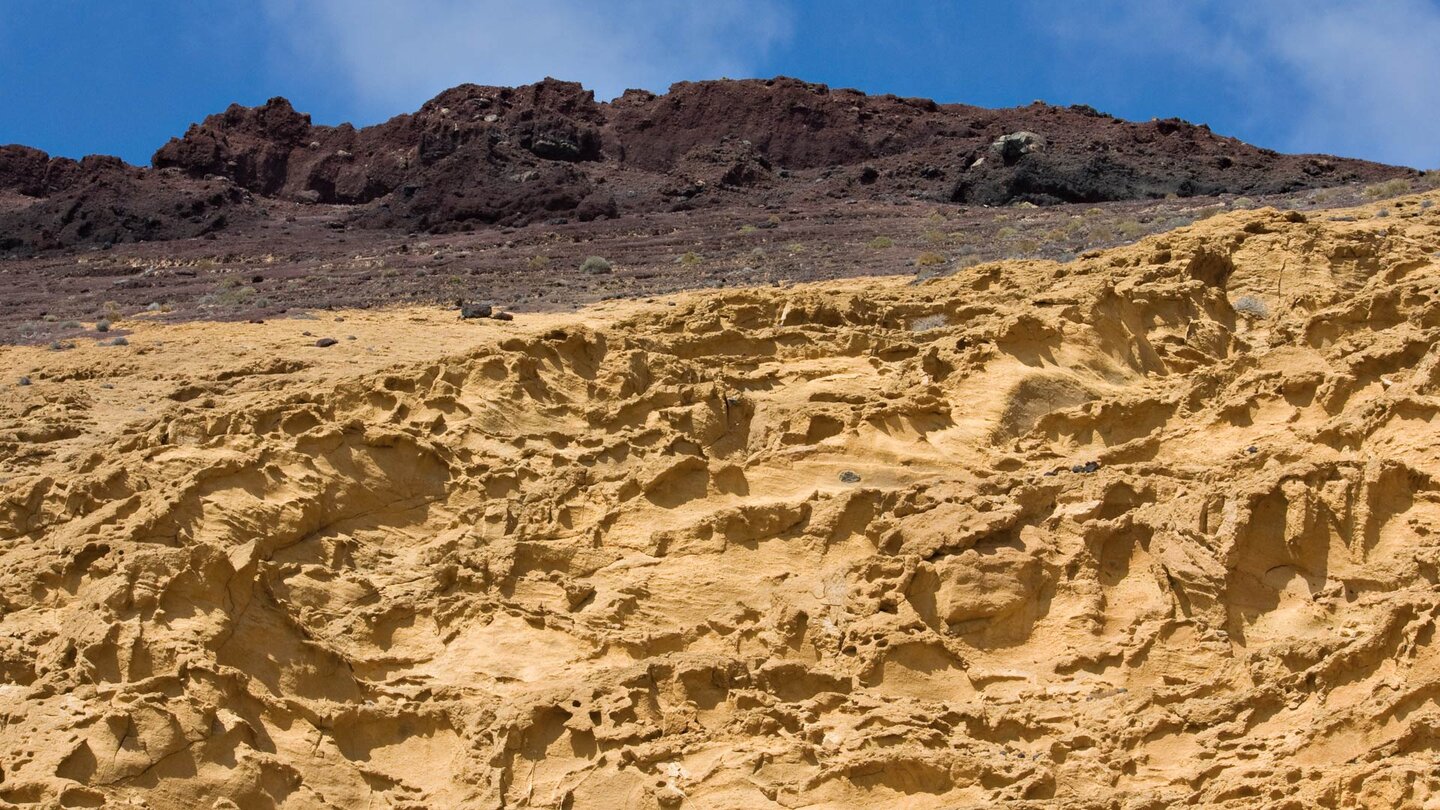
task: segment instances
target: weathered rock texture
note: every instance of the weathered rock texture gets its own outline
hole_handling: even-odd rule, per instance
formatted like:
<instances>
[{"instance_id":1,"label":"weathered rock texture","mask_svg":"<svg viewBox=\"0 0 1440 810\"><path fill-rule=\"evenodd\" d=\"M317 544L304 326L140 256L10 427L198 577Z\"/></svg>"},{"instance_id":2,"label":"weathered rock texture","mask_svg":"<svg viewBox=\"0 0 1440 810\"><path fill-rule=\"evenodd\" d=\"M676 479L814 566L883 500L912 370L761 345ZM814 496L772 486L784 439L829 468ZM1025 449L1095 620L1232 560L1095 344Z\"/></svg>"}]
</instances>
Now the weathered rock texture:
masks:
<instances>
[{"instance_id":1,"label":"weathered rock texture","mask_svg":"<svg viewBox=\"0 0 1440 810\"><path fill-rule=\"evenodd\" d=\"M710 807L1161 806L1298 807L1419 806L1440 787L1440 659L1433 647L1440 602L1440 214L1412 198L1346 223L1271 211L1233 214L1071 263L990 263L917 285L885 280L703 294L497 323L408 310L346 316L357 340L315 350L312 321L155 327L132 321L129 348L0 349L0 375L32 379L0 402L0 802L21 806L278 807ZM1236 314L1240 296L1255 297L1268 316Z\"/></svg>"}]
</instances>

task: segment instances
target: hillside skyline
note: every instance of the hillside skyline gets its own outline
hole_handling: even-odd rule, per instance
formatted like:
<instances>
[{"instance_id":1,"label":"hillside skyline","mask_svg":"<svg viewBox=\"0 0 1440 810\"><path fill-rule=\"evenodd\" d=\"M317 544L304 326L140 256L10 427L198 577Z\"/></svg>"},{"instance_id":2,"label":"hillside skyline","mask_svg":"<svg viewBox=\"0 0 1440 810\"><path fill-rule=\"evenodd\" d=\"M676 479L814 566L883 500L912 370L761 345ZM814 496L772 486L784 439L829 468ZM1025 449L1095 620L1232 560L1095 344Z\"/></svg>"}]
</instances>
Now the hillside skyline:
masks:
<instances>
[{"instance_id":1,"label":"hillside skyline","mask_svg":"<svg viewBox=\"0 0 1440 810\"><path fill-rule=\"evenodd\" d=\"M1123 0L1092 4L1082 13L1052 0L1030 0L1005 8L877 10L856 2L727 0L698 7L634 1L598 9L571 1L513 5L429 0L401 8L376 0L354 3L263 0L242 9L167 2L87 7L14 0L0 22L0 70L17 79L0 88L0 143L27 144L56 155L112 154L143 165L157 146L231 102L251 106L282 95L320 124L371 125L415 109L428 98L458 83L520 85L551 77L582 83L605 101L632 87L663 93L672 82L785 75L843 88L991 107L1021 106L1037 99L1059 105L1084 104L1129 120L1178 117L1277 151L1326 153L1425 168L1440 168L1440 146L1414 135L1440 107L1440 91L1427 80L1440 72L1440 55L1426 44L1440 39L1440 4L1433 0L1381 0L1360 8L1337 2L1271 3L1257 9L1229 0L1207 0L1171 10ZM65 31L64 39L36 36L37 31Z\"/></svg>"}]
</instances>

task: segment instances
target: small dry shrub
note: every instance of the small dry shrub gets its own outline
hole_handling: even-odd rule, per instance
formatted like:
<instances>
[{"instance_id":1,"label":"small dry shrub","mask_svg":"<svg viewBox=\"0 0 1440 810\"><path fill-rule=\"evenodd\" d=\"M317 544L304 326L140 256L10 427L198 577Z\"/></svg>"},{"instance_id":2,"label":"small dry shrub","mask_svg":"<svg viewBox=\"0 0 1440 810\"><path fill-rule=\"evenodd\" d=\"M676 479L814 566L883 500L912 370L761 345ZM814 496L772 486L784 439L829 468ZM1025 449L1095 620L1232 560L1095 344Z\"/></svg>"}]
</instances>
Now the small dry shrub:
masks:
<instances>
[{"instance_id":1,"label":"small dry shrub","mask_svg":"<svg viewBox=\"0 0 1440 810\"><path fill-rule=\"evenodd\" d=\"M1246 295L1236 300L1232 306L1236 312L1258 319L1263 319L1269 317L1268 307L1260 300L1253 296Z\"/></svg>"},{"instance_id":2,"label":"small dry shrub","mask_svg":"<svg viewBox=\"0 0 1440 810\"><path fill-rule=\"evenodd\" d=\"M593 274L601 274L610 272L612 269L612 264L605 258L598 256L590 256L583 261L580 267L581 272Z\"/></svg>"},{"instance_id":3,"label":"small dry shrub","mask_svg":"<svg viewBox=\"0 0 1440 810\"><path fill-rule=\"evenodd\" d=\"M911 331L916 332L924 332L944 327L949 325L949 316L945 313L936 313L912 319L909 325Z\"/></svg>"},{"instance_id":4,"label":"small dry shrub","mask_svg":"<svg viewBox=\"0 0 1440 810\"><path fill-rule=\"evenodd\" d=\"M1370 199L1379 199L1401 195L1410 192L1410 182L1399 178L1364 187L1364 196Z\"/></svg>"}]
</instances>

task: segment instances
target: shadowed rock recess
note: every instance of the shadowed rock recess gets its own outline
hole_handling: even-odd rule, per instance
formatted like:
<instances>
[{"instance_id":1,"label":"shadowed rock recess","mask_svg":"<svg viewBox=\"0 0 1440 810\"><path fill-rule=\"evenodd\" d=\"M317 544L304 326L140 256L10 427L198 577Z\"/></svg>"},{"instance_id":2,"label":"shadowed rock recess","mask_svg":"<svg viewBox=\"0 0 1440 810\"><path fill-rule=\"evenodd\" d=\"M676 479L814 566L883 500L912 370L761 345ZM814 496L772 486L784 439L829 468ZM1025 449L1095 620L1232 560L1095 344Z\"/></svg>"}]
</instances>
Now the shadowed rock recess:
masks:
<instances>
[{"instance_id":1,"label":"shadowed rock recess","mask_svg":"<svg viewBox=\"0 0 1440 810\"><path fill-rule=\"evenodd\" d=\"M422 311L354 314L351 324L431 347L388 367L360 350L370 336L318 351L290 325L129 323L131 350L4 348L0 373L33 381L0 402L0 806L297 807L1094 807L1417 807L1440 787L1440 658L1433 649L1440 594L1440 221L1433 194L1331 217L1267 211L1235 213L1073 262L992 262L929 281L865 280L612 303L577 314L449 324L443 340ZM192 348L197 337L251 359L207 366Z\"/></svg>"}]
</instances>

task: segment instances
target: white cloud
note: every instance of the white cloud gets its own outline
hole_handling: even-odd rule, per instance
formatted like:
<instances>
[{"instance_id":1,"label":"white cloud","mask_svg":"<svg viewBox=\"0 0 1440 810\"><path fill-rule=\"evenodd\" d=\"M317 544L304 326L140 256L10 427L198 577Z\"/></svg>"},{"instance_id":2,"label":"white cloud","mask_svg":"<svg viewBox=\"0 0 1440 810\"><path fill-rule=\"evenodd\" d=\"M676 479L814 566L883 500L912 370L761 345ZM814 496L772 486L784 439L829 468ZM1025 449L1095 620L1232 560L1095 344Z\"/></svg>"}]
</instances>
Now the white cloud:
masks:
<instances>
[{"instance_id":1,"label":"white cloud","mask_svg":"<svg viewBox=\"0 0 1440 810\"><path fill-rule=\"evenodd\" d=\"M1198 80L1223 82L1214 94L1241 106L1240 114L1259 129L1278 133L1279 142L1268 144L1293 151L1331 152L1423 167L1440 167L1440 138L1435 134L1440 117L1440 6L1437 0L1197 0L1181 3L1158 3L1153 0L1093 0L1081 9L1065 0L1042 1L1051 33L1072 46L1085 44L1114 53L1154 59L1178 66Z\"/></svg>"},{"instance_id":2,"label":"white cloud","mask_svg":"<svg viewBox=\"0 0 1440 810\"><path fill-rule=\"evenodd\" d=\"M1264 34L1277 62L1291 71L1310 101L1294 125L1293 143L1325 143L1332 151L1381 155L1386 160L1420 166L1440 168L1440 49L1440 5L1430 0L1369 0L1363 3L1311 2L1267 11L1262 20Z\"/></svg>"},{"instance_id":3,"label":"white cloud","mask_svg":"<svg viewBox=\"0 0 1440 810\"><path fill-rule=\"evenodd\" d=\"M264 0L264 13L285 46L280 49L283 69L308 71L323 84L339 84L368 115L410 110L445 88L465 82L504 85L528 84L548 76L581 82L601 99L612 98L631 86L662 91L676 80L746 74L768 49L789 35L790 17L774 3L763 0L710 0L696 3L647 0L601 3L578 0L536 0L516 2L497 0Z\"/></svg>"}]
</instances>

